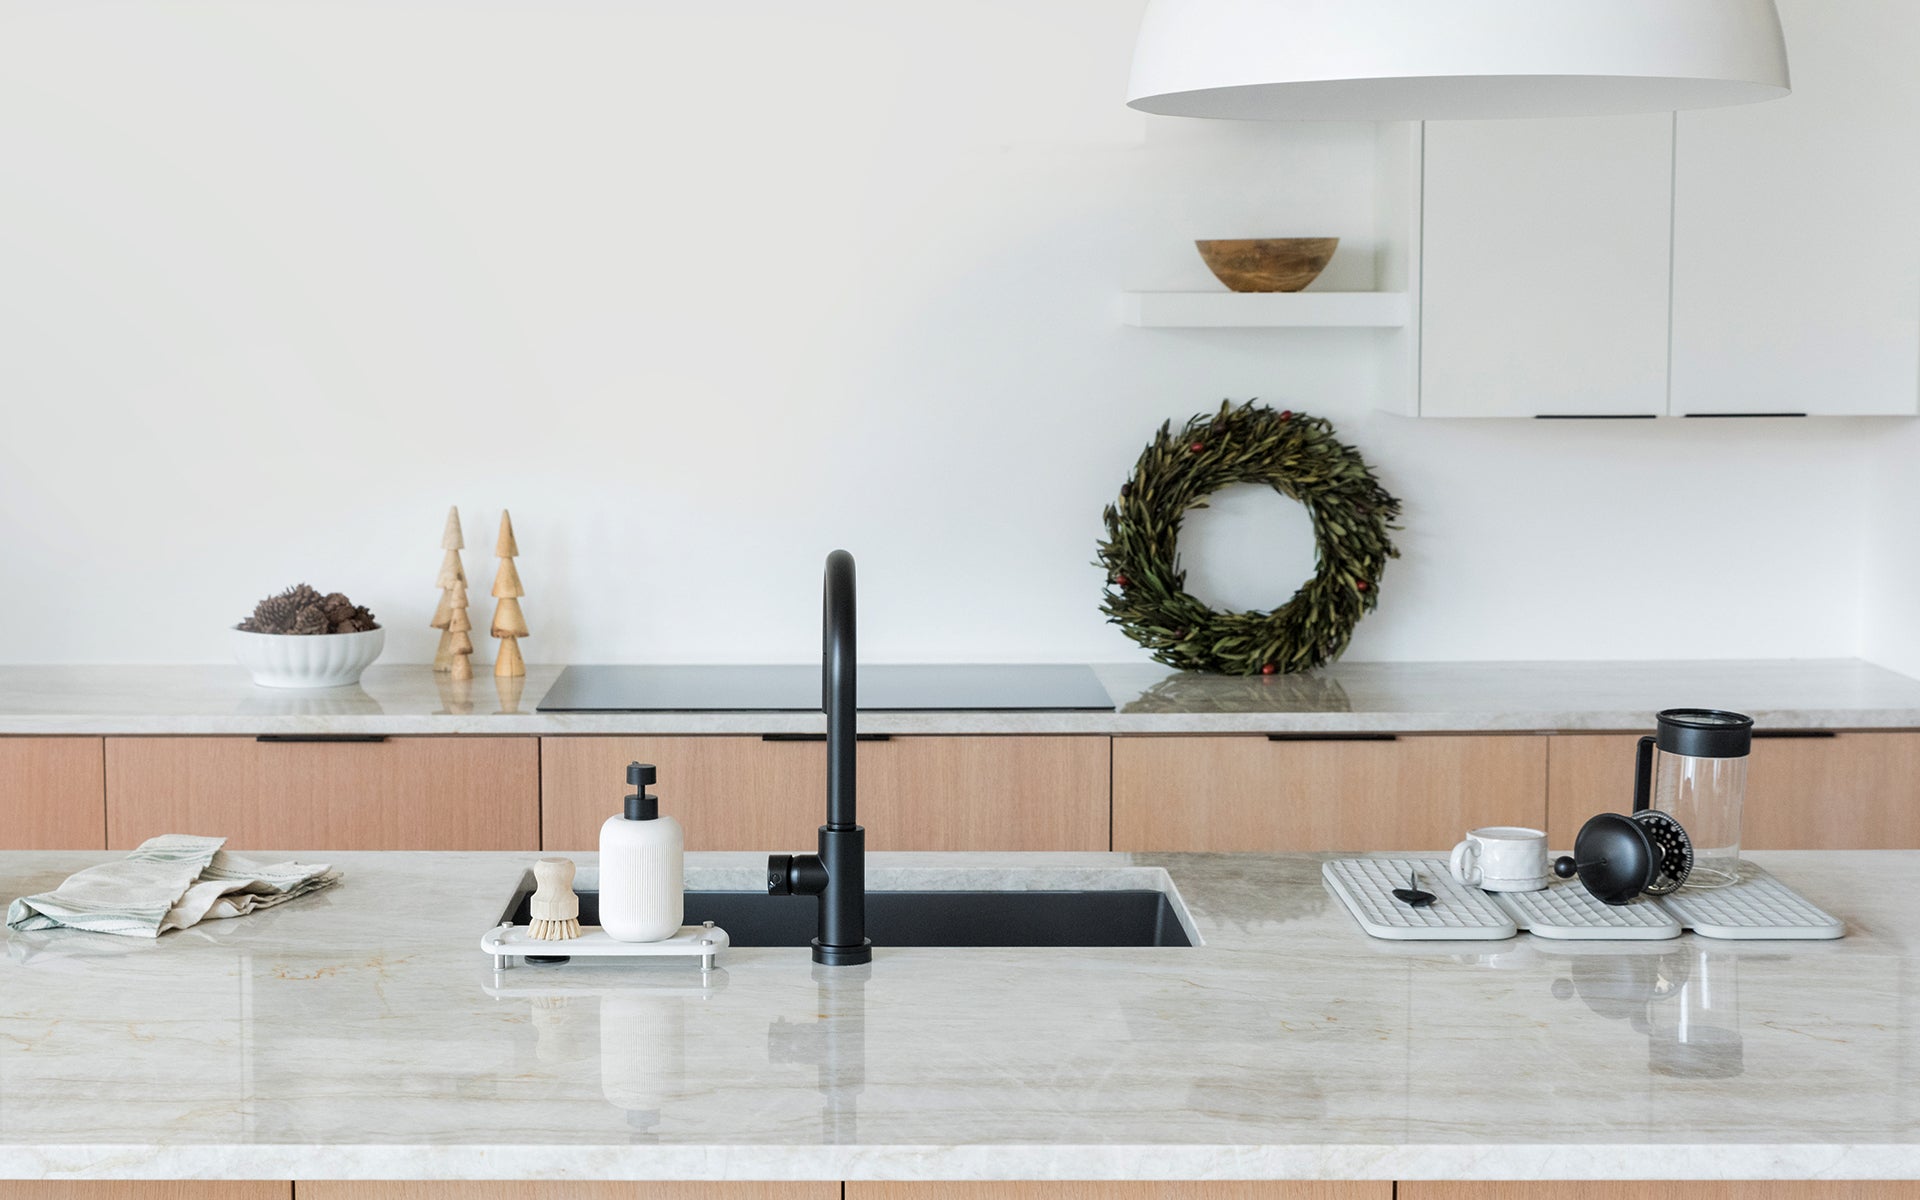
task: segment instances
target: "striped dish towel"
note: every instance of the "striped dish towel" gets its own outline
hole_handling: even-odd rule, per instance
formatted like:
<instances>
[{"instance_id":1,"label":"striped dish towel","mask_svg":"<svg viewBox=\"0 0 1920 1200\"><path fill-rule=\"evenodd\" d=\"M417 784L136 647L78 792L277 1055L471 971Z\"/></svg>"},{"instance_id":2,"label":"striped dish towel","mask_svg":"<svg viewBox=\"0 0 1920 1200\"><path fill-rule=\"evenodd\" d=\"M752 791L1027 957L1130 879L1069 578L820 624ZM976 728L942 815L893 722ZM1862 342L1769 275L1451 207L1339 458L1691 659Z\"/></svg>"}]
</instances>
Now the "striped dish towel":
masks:
<instances>
[{"instance_id":1,"label":"striped dish towel","mask_svg":"<svg viewBox=\"0 0 1920 1200\"><path fill-rule=\"evenodd\" d=\"M29 932L63 927L134 937L155 938L167 930L190 927L199 921L240 916L331 887L340 877L327 864L259 863L222 851L225 839L164 834L148 840L122 860L80 870L51 892L13 900L7 914L7 928Z\"/></svg>"}]
</instances>

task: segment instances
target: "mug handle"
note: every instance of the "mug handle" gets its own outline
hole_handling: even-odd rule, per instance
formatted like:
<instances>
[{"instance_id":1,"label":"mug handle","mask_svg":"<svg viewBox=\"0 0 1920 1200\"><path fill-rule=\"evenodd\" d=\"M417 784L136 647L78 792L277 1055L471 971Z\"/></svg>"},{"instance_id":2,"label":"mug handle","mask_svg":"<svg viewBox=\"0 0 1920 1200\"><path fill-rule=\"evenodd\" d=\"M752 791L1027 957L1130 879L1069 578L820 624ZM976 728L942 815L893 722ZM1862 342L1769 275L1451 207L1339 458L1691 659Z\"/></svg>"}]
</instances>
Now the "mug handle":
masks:
<instances>
[{"instance_id":1,"label":"mug handle","mask_svg":"<svg viewBox=\"0 0 1920 1200\"><path fill-rule=\"evenodd\" d=\"M1450 861L1451 872L1458 881L1471 886L1478 882L1479 870L1479 847L1474 841L1468 839L1460 842L1453 848Z\"/></svg>"}]
</instances>

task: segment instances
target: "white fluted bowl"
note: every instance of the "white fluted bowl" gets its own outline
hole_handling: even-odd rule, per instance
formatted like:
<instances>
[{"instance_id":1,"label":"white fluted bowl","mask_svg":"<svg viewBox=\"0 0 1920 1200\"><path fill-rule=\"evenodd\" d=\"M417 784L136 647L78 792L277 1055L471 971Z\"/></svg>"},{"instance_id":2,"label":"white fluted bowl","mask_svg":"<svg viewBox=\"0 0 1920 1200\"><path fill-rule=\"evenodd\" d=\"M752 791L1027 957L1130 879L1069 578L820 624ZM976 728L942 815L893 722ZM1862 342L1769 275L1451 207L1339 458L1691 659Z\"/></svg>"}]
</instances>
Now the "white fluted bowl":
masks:
<instances>
[{"instance_id":1,"label":"white fluted bowl","mask_svg":"<svg viewBox=\"0 0 1920 1200\"><path fill-rule=\"evenodd\" d=\"M281 688L328 688L358 684L364 669L377 659L384 646L384 628L377 627L361 633L298 635L259 634L236 629L229 630L237 659L250 672L256 685Z\"/></svg>"}]
</instances>

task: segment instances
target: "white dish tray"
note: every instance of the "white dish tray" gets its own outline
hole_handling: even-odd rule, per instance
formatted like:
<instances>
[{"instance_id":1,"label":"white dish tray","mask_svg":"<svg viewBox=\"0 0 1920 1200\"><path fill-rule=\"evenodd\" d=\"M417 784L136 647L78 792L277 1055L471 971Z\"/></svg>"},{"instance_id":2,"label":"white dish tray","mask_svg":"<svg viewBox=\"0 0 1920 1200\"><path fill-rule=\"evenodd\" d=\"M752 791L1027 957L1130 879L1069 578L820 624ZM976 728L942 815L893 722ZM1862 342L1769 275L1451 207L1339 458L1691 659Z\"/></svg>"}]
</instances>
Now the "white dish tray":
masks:
<instances>
[{"instance_id":1,"label":"white dish tray","mask_svg":"<svg viewBox=\"0 0 1920 1200\"><path fill-rule=\"evenodd\" d=\"M614 939L597 926L583 926L581 937L562 941L542 940L531 938L528 926L503 924L488 931L480 940L480 949L493 957L496 971L510 967L514 958L557 956L618 958L623 957L699 957L703 973L713 969L715 954L731 945L726 930L708 922L697 926L684 926L677 935L657 942L627 942Z\"/></svg>"},{"instance_id":2,"label":"white dish tray","mask_svg":"<svg viewBox=\"0 0 1920 1200\"><path fill-rule=\"evenodd\" d=\"M1541 937L1564 940L1667 940L1690 929L1700 936L1731 939L1827 940L1844 936L1845 925L1751 863L1744 864L1742 882L1725 888L1680 892L1612 907L1595 900L1577 881L1558 881L1542 892L1488 893L1455 882L1445 860L1434 858L1336 859L1323 864L1323 879L1370 936L1394 940L1499 940L1525 931ZM1434 905L1415 910L1392 896L1393 888L1406 886L1410 873L1418 873L1419 886L1437 895Z\"/></svg>"}]
</instances>

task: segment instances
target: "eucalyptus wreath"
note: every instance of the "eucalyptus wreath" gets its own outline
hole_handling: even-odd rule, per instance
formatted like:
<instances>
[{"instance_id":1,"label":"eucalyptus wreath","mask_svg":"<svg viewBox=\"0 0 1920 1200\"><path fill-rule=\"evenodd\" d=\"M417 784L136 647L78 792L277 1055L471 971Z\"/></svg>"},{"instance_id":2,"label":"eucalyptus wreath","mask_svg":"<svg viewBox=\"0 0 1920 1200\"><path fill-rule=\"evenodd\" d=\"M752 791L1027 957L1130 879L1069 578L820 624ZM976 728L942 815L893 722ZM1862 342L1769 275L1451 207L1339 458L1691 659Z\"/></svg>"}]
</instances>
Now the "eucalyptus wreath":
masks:
<instances>
[{"instance_id":1,"label":"eucalyptus wreath","mask_svg":"<svg viewBox=\"0 0 1920 1200\"><path fill-rule=\"evenodd\" d=\"M1321 666L1343 653L1360 618L1376 606L1385 561L1399 556L1389 536L1401 502L1384 490L1358 451L1337 439L1329 420L1248 402L1193 417L1176 432L1167 422L1141 454L1115 503L1104 510L1106 537L1100 544L1098 562L1108 574L1102 609L1128 636L1170 667L1244 675L1300 672ZM1271 611L1217 612L1188 593L1176 552L1184 515L1223 487L1239 483L1261 483L1306 507L1313 523L1317 570L1286 603Z\"/></svg>"}]
</instances>

